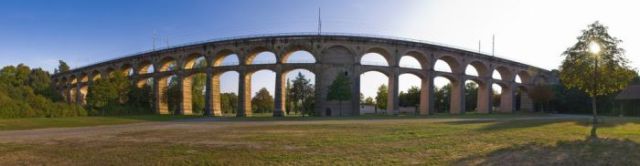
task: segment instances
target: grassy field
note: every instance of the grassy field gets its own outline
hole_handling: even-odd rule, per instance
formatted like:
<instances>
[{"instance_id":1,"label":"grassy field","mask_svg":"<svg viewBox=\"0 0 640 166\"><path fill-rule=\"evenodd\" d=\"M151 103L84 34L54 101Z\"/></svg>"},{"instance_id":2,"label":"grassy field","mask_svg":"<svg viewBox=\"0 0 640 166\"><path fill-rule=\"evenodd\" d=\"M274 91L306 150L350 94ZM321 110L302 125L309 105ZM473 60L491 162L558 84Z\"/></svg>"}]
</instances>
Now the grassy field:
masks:
<instances>
[{"instance_id":1,"label":"grassy field","mask_svg":"<svg viewBox=\"0 0 640 166\"><path fill-rule=\"evenodd\" d=\"M555 116L538 114L530 115L470 115L461 116L441 115L429 118L409 117L385 117L373 116L342 118L320 118L302 119L297 117L284 119L246 118L199 119L195 121L167 122L173 124L160 127L149 127L123 131L113 131L92 135L80 135L76 137L54 138L45 137L26 141L1 141L0 146L0 165L195 165L419 165L640 165L640 119L607 117L598 130L601 139L587 139L590 129L587 118L559 118Z\"/></svg>"},{"instance_id":2,"label":"grassy field","mask_svg":"<svg viewBox=\"0 0 640 166\"><path fill-rule=\"evenodd\" d=\"M78 127L93 126L106 125L125 124L145 122L156 121L166 121L190 118L196 118L192 116L157 115L140 115L138 116L123 116L101 117L78 117L56 118L29 118L7 119L0 119L0 131L5 130L15 130L36 129L45 128L68 127Z\"/></svg>"}]
</instances>

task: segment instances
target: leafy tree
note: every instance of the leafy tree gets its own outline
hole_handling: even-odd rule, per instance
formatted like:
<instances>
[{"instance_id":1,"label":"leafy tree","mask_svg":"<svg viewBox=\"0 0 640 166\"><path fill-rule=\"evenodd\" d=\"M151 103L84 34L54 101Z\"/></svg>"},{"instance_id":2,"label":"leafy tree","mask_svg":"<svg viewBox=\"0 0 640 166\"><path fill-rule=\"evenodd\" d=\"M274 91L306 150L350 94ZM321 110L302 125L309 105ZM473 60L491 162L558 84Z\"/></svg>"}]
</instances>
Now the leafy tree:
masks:
<instances>
[{"instance_id":1,"label":"leafy tree","mask_svg":"<svg viewBox=\"0 0 640 166\"><path fill-rule=\"evenodd\" d=\"M624 50L618 46L622 41L609 35L607 31L608 28L596 21L595 23L589 25L587 29L582 31L582 35L577 38L578 42L568 49L563 53L564 59L560 68L560 78L565 85L569 88L576 88L587 93L592 99L592 109L594 129L592 133L592 137L597 137L595 130L595 126L598 122L597 117L597 106L596 97L614 93L626 87L628 83L632 80L634 76L632 71L628 65L629 61L624 56ZM607 76L598 76L605 74Z\"/></svg>"},{"instance_id":2,"label":"leafy tree","mask_svg":"<svg viewBox=\"0 0 640 166\"><path fill-rule=\"evenodd\" d=\"M238 100L238 96L234 93L222 93L220 99L221 97L221 107L222 111L224 114L228 114L235 113L237 109Z\"/></svg>"},{"instance_id":3,"label":"leafy tree","mask_svg":"<svg viewBox=\"0 0 640 166\"><path fill-rule=\"evenodd\" d=\"M536 105L542 104L543 106L548 104L549 101L553 98L554 94L554 93L550 86L544 85L534 85L530 90L528 94L530 98L531 98ZM540 108L538 107L537 107L535 108Z\"/></svg>"},{"instance_id":4,"label":"leafy tree","mask_svg":"<svg viewBox=\"0 0 640 166\"><path fill-rule=\"evenodd\" d=\"M385 84L382 84L382 85L378 87L376 98L376 107L380 109L386 109L387 107L388 88Z\"/></svg>"},{"instance_id":5,"label":"leafy tree","mask_svg":"<svg viewBox=\"0 0 640 166\"><path fill-rule=\"evenodd\" d=\"M162 101L166 103L168 103L169 111L169 112L173 114L177 114L179 111L179 105L182 99L181 98L182 94L180 92L177 76L172 76L166 79L169 79L168 85L163 89L162 89L164 92L162 97Z\"/></svg>"},{"instance_id":6,"label":"leafy tree","mask_svg":"<svg viewBox=\"0 0 640 166\"><path fill-rule=\"evenodd\" d=\"M70 68L68 64L62 60L59 60L59 65L57 69L56 68L56 73L61 72L65 72L70 70Z\"/></svg>"},{"instance_id":7,"label":"leafy tree","mask_svg":"<svg viewBox=\"0 0 640 166\"><path fill-rule=\"evenodd\" d=\"M434 95L434 107L437 112L446 112L449 110L450 104L451 84L448 84L440 88L438 88L436 87Z\"/></svg>"},{"instance_id":8,"label":"leafy tree","mask_svg":"<svg viewBox=\"0 0 640 166\"><path fill-rule=\"evenodd\" d=\"M474 110L477 106L477 101L478 87L476 83L472 82L469 82L465 84L465 107L467 111L474 111Z\"/></svg>"},{"instance_id":9,"label":"leafy tree","mask_svg":"<svg viewBox=\"0 0 640 166\"><path fill-rule=\"evenodd\" d=\"M343 74L337 74L337 76L329 87L329 91L327 95L327 99L331 101L336 101L336 99L339 103L339 107L340 116L342 116L342 102L348 100L350 100L352 96L351 91L351 83L347 76Z\"/></svg>"},{"instance_id":10,"label":"leafy tree","mask_svg":"<svg viewBox=\"0 0 640 166\"><path fill-rule=\"evenodd\" d=\"M364 100L363 104L368 105L375 105L375 102L373 98L372 97L368 97Z\"/></svg>"},{"instance_id":11,"label":"leafy tree","mask_svg":"<svg viewBox=\"0 0 640 166\"><path fill-rule=\"evenodd\" d=\"M405 107L409 107L416 106L419 104L420 98L420 88L417 87L417 86L413 86L409 88L406 93L404 92L400 92L399 99L399 105Z\"/></svg>"},{"instance_id":12,"label":"leafy tree","mask_svg":"<svg viewBox=\"0 0 640 166\"><path fill-rule=\"evenodd\" d=\"M124 104L128 102L129 96L130 84L128 78L121 72L114 72L109 78L103 79L99 79L94 82L93 85L89 87L87 96L86 100L89 107L95 109L100 110L103 115L105 114L105 108L110 105L120 105Z\"/></svg>"},{"instance_id":13,"label":"leafy tree","mask_svg":"<svg viewBox=\"0 0 640 166\"><path fill-rule=\"evenodd\" d=\"M269 92L266 88L262 87L256 94L252 99L251 101L252 107L253 112L258 113L264 113L273 112L274 106L274 100L273 96L271 96Z\"/></svg>"},{"instance_id":14,"label":"leafy tree","mask_svg":"<svg viewBox=\"0 0 640 166\"><path fill-rule=\"evenodd\" d=\"M302 112L303 116L306 112L307 114L309 110L304 107L303 104L307 101L304 101L312 96L313 96L314 89L312 85L310 84L310 80L305 78L306 77L299 72L297 76L293 81L293 87L290 92L293 105L293 108L297 114L297 112Z\"/></svg>"},{"instance_id":15,"label":"leafy tree","mask_svg":"<svg viewBox=\"0 0 640 166\"><path fill-rule=\"evenodd\" d=\"M192 100L192 105L193 113L200 113L204 112L205 102L205 96L204 94L205 90L206 78L206 74L196 74L191 77L192 84L191 88ZM202 60L195 63L194 68L201 68L206 67L206 61Z\"/></svg>"},{"instance_id":16,"label":"leafy tree","mask_svg":"<svg viewBox=\"0 0 640 166\"><path fill-rule=\"evenodd\" d=\"M285 93L286 95L286 102L285 106L286 114L290 114L290 112L293 108L295 103L292 99L294 98L294 95L292 89L291 81L287 78L286 85Z\"/></svg>"}]
</instances>

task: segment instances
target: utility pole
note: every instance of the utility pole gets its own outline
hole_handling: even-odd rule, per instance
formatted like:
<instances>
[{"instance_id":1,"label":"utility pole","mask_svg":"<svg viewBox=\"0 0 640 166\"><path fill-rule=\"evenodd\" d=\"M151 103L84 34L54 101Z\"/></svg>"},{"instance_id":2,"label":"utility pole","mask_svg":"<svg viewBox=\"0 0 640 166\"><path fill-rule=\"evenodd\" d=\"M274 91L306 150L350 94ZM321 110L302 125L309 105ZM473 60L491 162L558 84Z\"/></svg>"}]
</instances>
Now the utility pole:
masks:
<instances>
[{"instance_id":1,"label":"utility pole","mask_svg":"<svg viewBox=\"0 0 640 166\"><path fill-rule=\"evenodd\" d=\"M478 43L478 53L481 53L481 40L479 40Z\"/></svg>"},{"instance_id":2,"label":"utility pole","mask_svg":"<svg viewBox=\"0 0 640 166\"><path fill-rule=\"evenodd\" d=\"M156 41L157 39L156 32L155 29L152 35L152 50L155 51L156 49Z\"/></svg>"}]
</instances>

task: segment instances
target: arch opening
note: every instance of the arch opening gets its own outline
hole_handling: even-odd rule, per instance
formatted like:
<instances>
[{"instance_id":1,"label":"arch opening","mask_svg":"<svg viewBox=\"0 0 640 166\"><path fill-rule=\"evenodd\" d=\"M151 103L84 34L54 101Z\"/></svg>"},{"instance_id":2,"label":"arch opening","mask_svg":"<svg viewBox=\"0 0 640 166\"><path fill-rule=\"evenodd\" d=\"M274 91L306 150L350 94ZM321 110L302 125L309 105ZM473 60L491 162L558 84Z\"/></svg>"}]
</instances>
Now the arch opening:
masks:
<instances>
[{"instance_id":1,"label":"arch opening","mask_svg":"<svg viewBox=\"0 0 640 166\"><path fill-rule=\"evenodd\" d=\"M378 53L373 52L371 53L364 54L360 60L360 63L363 65L383 66L389 66L389 63L384 56Z\"/></svg>"},{"instance_id":2,"label":"arch opening","mask_svg":"<svg viewBox=\"0 0 640 166\"><path fill-rule=\"evenodd\" d=\"M399 64L400 67L409 68L418 69L422 69L422 64L414 57L410 55L406 55L401 57Z\"/></svg>"},{"instance_id":3,"label":"arch opening","mask_svg":"<svg viewBox=\"0 0 640 166\"><path fill-rule=\"evenodd\" d=\"M186 58L184 63L184 69L193 69L204 68L208 65L207 62L206 58L203 56L198 54L194 54Z\"/></svg>"},{"instance_id":4,"label":"arch opening","mask_svg":"<svg viewBox=\"0 0 640 166\"><path fill-rule=\"evenodd\" d=\"M421 108L426 104L423 100L427 100L423 98L422 85L422 79L416 75L407 73L399 75L398 80L399 78L398 84L399 88L397 96L399 100L399 114L418 115Z\"/></svg>"},{"instance_id":5,"label":"arch opening","mask_svg":"<svg viewBox=\"0 0 640 166\"><path fill-rule=\"evenodd\" d=\"M294 51L287 54L283 57L283 62L286 63L316 63L316 60L314 56L310 52L303 50L297 50L299 51Z\"/></svg>"},{"instance_id":6,"label":"arch opening","mask_svg":"<svg viewBox=\"0 0 640 166\"><path fill-rule=\"evenodd\" d=\"M249 81L244 83L245 89L250 91L250 95L245 95L245 101L251 101L247 103L247 108L250 108L250 111L246 111L247 116L266 116L264 117L272 116L275 109L275 80L276 74L273 70L263 69L249 73L246 75L249 79Z\"/></svg>"},{"instance_id":7,"label":"arch opening","mask_svg":"<svg viewBox=\"0 0 640 166\"><path fill-rule=\"evenodd\" d=\"M227 72L220 73L213 76L212 81L213 84L212 89L212 94L213 116L221 116L232 117L237 115L237 111L242 108L239 108L239 84L238 86L239 78L239 73L236 71L225 71Z\"/></svg>"},{"instance_id":8,"label":"arch opening","mask_svg":"<svg viewBox=\"0 0 640 166\"><path fill-rule=\"evenodd\" d=\"M172 58L168 57L159 62L159 67L160 65L159 70L160 72L173 71L174 71L177 67L176 61Z\"/></svg>"},{"instance_id":9,"label":"arch opening","mask_svg":"<svg viewBox=\"0 0 640 166\"><path fill-rule=\"evenodd\" d=\"M390 114L392 113L386 110L389 106L389 92L388 81L389 79L387 75L381 72L377 71L368 71L360 74L360 92L359 97L361 101L360 110L359 114ZM340 112L335 112L338 114L345 114ZM397 95L396 93L391 95Z\"/></svg>"},{"instance_id":10,"label":"arch opening","mask_svg":"<svg viewBox=\"0 0 640 166\"><path fill-rule=\"evenodd\" d=\"M276 55L272 52L268 51L264 51L260 52L248 57L246 63L247 64L275 64L277 61Z\"/></svg>"},{"instance_id":11,"label":"arch opening","mask_svg":"<svg viewBox=\"0 0 640 166\"><path fill-rule=\"evenodd\" d=\"M285 72L286 78L283 78L286 83L282 83L283 89L283 100L285 111L288 116L299 116L312 115L313 113L316 100L315 101L315 96L316 74L306 69L295 69Z\"/></svg>"},{"instance_id":12,"label":"arch opening","mask_svg":"<svg viewBox=\"0 0 640 166\"><path fill-rule=\"evenodd\" d=\"M436 113L445 113L450 112L451 108L451 103L452 85L453 81L449 78L441 76L438 76L434 78L434 108Z\"/></svg>"},{"instance_id":13,"label":"arch opening","mask_svg":"<svg viewBox=\"0 0 640 166\"><path fill-rule=\"evenodd\" d=\"M214 67L223 66L232 66L239 65L239 63L240 61L238 56L239 55L231 53L233 54L220 55L214 62Z\"/></svg>"}]
</instances>

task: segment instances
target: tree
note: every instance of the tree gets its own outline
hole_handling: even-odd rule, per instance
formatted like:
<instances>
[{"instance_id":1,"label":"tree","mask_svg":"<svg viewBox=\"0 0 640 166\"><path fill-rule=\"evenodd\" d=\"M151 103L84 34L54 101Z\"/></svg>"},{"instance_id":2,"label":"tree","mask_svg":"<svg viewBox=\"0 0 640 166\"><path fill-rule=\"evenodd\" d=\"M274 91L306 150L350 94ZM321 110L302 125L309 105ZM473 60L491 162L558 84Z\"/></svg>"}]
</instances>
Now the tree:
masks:
<instances>
[{"instance_id":1,"label":"tree","mask_svg":"<svg viewBox=\"0 0 640 166\"><path fill-rule=\"evenodd\" d=\"M569 88L576 88L587 93L592 99L593 128L590 136L597 137L595 130L597 122L597 104L596 97L613 93L625 88L634 76L632 71L628 65L629 61L624 56L624 50L617 46L623 41L609 35L607 31L608 28L596 21L595 23L589 25L587 29L582 31L582 35L577 38L578 42L571 46L562 54L565 58L560 67L560 80ZM606 72L606 77L601 76L600 75Z\"/></svg>"},{"instance_id":2,"label":"tree","mask_svg":"<svg viewBox=\"0 0 640 166\"><path fill-rule=\"evenodd\" d=\"M465 84L465 107L467 111L473 111L477 106L477 97L478 87L476 83L472 82L469 82Z\"/></svg>"},{"instance_id":3,"label":"tree","mask_svg":"<svg viewBox=\"0 0 640 166\"><path fill-rule=\"evenodd\" d=\"M105 79L100 79L95 81L92 86L90 86L88 90L87 101L87 105L91 108L99 110L104 114L104 108L110 105L125 104L128 100L129 95L130 85L128 78L121 72L115 72L111 76Z\"/></svg>"},{"instance_id":4,"label":"tree","mask_svg":"<svg viewBox=\"0 0 640 166\"><path fill-rule=\"evenodd\" d=\"M337 76L329 87L329 91L327 95L327 99L331 101L336 101L336 99L339 103L339 107L340 116L342 116L342 102L348 100L350 100L352 96L351 91L351 83L347 76L343 74L337 74Z\"/></svg>"},{"instance_id":5,"label":"tree","mask_svg":"<svg viewBox=\"0 0 640 166\"><path fill-rule=\"evenodd\" d=\"M382 85L378 87L378 89L376 97L376 107L380 109L386 109L387 107L388 89L388 87L384 84L382 84Z\"/></svg>"},{"instance_id":6,"label":"tree","mask_svg":"<svg viewBox=\"0 0 640 166\"><path fill-rule=\"evenodd\" d=\"M293 86L290 91L293 104L293 109L297 112L302 112L304 117L304 113L308 111L302 106L306 99L313 95L314 88L310 85L310 80L305 78L305 77L300 71L297 76L293 81Z\"/></svg>"},{"instance_id":7,"label":"tree","mask_svg":"<svg viewBox=\"0 0 640 166\"><path fill-rule=\"evenodd\" d=\"M223 114L226 114L235 113L237 109L238 100L238 96L234 93L222 93L220 99L221 97L221 107Z\"/></svg>"},{"instance_id":8,"label":"tree","mask_svg":"<svg viewBox=\"0 0 640 166\"><path fill-rule=\"evenodd\" d=\"M399 97L399 102L400 106L407 107L417 106L419 104L420 98L420 93L421 89L416 86L413 86L409 88L406 93L404 92L400 92Z\"/></svg>"},{"instance_id":9,"label":"tree","mask_svg":"<svg viewBox=\"0 0 640 166\"><path fill-rule=\"evenodd\" d=\"M435 104L434 102L435 109L439 112L445 112L449 110L450 104L451 84L448 84L440 88L436 88L434 95L435 99L434 100Z\"/></svg>"},{"instance_id":10,"label":"tree","mask_svg":"<svg viewBox=\"0 0 640 166\"><path fill-rule=\"evenodd\" d=\"M192 102L192 108L194 113L200 113L204 112L205 102L205 94L206 74L196 74L191 77L192 84L191 88ZM194 66L194 68L202 68L206 67L206 61L204 60L200 60L202 61L197 61Z\"/></svg>"},{"instance_id":11,"label":"tree","mask_svg":"<svg viewBox=\"0 0 640 166\"><path fill-rule=\"evenodd\" d=\"M256 94L252 99L251 102L252 106L252 110L256 113L264 113L273 112L274 108L274 100L273 96L271 96L269 92L266 88L262 87Z\"/></svg>"},{"instance_id":12,"label":"tree","mask_svg":"<svg viewBox=\"0 0 640 166\"><path fill-rule=\"evenodd\" d=\"M373 98L372 97L368 97L364 100L363 104L368 105L375 105L375 102Z\"/></svg>"},{"instance_id":13,"label":"tree","mask_svg":"<svg viewBox=\"0 0 640 166\"><path fill-rule=\"evenodd\" d=\"M530 90L528 94L531 99L533 100L534 104L538 104L547 105L550 100L552 99L554 94L553 91L550 86L542 85L534 85Z\"/></svg>"},{"instance_id":14,"label":"tree","mask_svg":"<svg viewBox=\"0 0 640 166\"><path fill-rule=\"evenodd\" d=\"M62 60L59 60L59 65L57 69L56 68L56 73L61 72L65 72L70 70L70 68L68 64Z\"/></svg>"}]
</instances>

